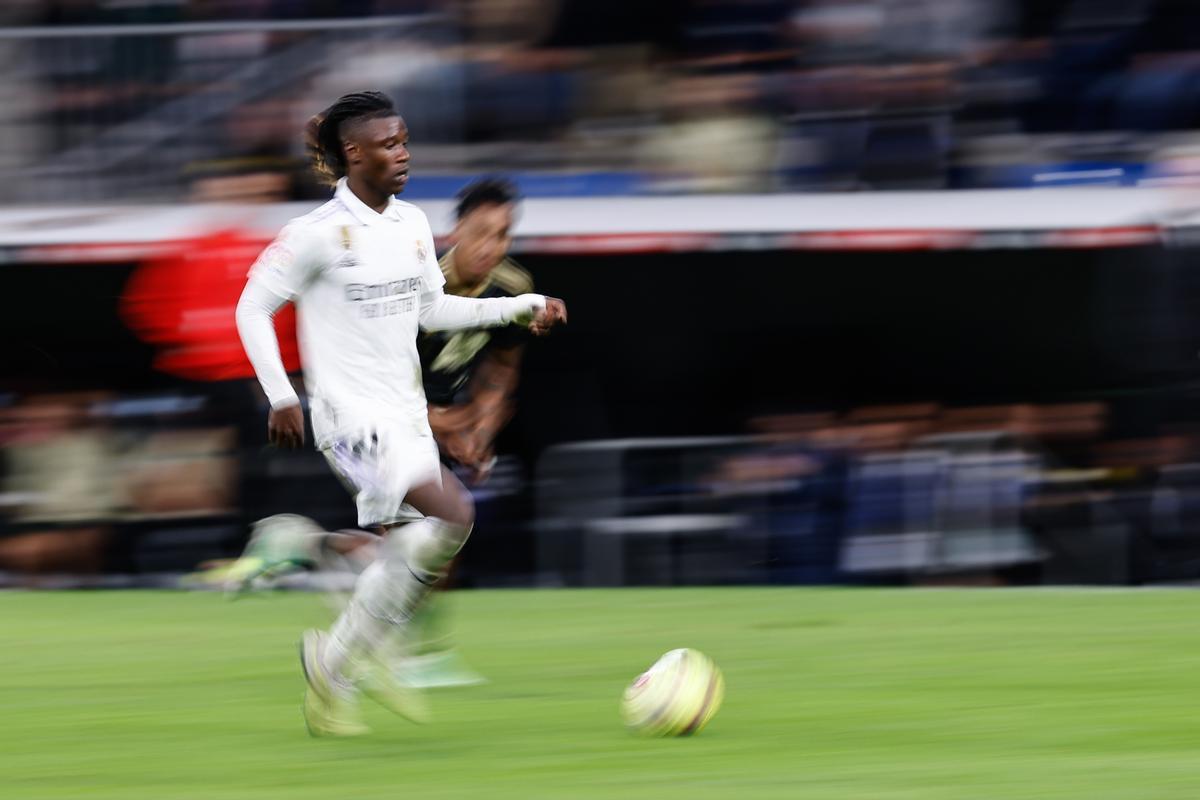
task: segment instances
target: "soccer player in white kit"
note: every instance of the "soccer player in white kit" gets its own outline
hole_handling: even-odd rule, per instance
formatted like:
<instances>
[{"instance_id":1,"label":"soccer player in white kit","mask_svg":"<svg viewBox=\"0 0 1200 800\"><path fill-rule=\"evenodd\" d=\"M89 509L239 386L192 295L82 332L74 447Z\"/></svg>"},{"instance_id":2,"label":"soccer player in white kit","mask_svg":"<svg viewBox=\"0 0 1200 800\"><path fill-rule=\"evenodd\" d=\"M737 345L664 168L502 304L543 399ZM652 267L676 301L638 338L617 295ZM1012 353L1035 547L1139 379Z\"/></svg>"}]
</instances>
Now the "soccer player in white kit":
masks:
<instances>
[{"instance_id":1,"label":"soccer player in white kit","mask_svg":"<svg viewBox=\"0 0 1200 800\"><path fill-rule=\"evenodd\" d=\"M524 324L536 335L567 319L562 301L533 294L482 300L445 295L428 220L418 208L395 198L409 180L408 130L388 97L375 91L343 96L325 112L316 130L317 158L338 181L333 199L309 214L292 220L255 262L237 309L237 326L246 351L271 406L267 431L271 443L292 448L304 444L303 412L283 366L272 321L274 313L290 300L297 305L298 331L316 446L354 495L360 527L388 531L378 557L361 575L349 604L328 633L308 630L301 641L301 659L306 679L305 720L313 735L352 735L366 731L358 717L356 679L395 626L404 626L469 536L475 515L472 498L453 473L442 467L429 423L416 342L419 330L448 330Z\"/></svg>"}]
</instances>

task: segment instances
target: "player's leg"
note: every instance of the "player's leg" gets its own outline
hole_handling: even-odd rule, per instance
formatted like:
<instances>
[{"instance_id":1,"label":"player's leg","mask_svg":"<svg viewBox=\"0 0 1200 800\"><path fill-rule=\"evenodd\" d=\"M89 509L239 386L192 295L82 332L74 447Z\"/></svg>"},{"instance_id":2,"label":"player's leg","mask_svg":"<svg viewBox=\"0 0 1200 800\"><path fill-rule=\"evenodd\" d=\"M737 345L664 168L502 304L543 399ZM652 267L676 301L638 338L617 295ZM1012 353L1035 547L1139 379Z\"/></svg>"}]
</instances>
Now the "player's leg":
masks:
<instances>
[{"instance_id":1,"label":"player's leg","mask_svg":"<svg viewBox=\"0 0 1200 800\"><path fill-rule=\"evenodd\" d=\"M307 685L304 715L310 732L319 735L348 735L361 731L357 708L357 693L368 671L369 657L377 642L382 641L394 623L390 617L389 604L380 600L380 587L388 584L385 541L373 548L377 557L358 577L353 595L343 608L329 635L316 631L305 632L301 648L302 665ZM368 441L339 441L323 452L329 464L354 496L360 526L365 529L382 528L413 512L402 505L413 475L422 475L419 449L411 459L402 447L385 458L387 437L372 436ZM417 701L401 703L405 695L399 689L391 694L390 709L414 718L421 718L424 710ZM425 465L425 474L437 474Z\"/></svg>"},{"instance_id":2,"label":"player's leg","mask_svg":"<svg viewBox=\"0 0 1200 800\"><path fill-rule=\"evenodd\" d=\"M454 475L437 464L437 479L426 481L407 493L406 502L425 515L422 519L390 529L379 549L379 558L361 577L350 604L332 628L329 667L336 672L346 671L353 658L377 651L394 628L406 630L413 616L469 536L474 517L474 505L471 496Z\"/></svg>"},{"instance_id":3,"label":"player's leg","mask_svg":"<svg viewBox=\"0 0 1200 800\"><path fill-rule=\"evenodd\" d=\"M458 651L454 641L450 599L447 591L452 580L457 559L453 559L447 577L441 580L415 614L407 636L389 660L397 677L409 686L422 689L472 686L486 683L487 679L469 666Z\"/></svg>"},{"instance_id":4,"label":"player's leg","mask_svg":"<svg viewBox=\"0 0 1200 800\"><path fill-rule=\"evenodd\" d=\"M272 586L277 579L290 573L307 569L359 573L373 560L373 549L379 536L360 530L326 531L309 518L293 514L278 514L260 520L253 525L250 539L244 552L232 565L226 568L221 577L226 590L235 596Z\"/></svg>"},{"instance_id":5,"label":"player's leg","mask_svg":"<svg viewBox=\"0 0 1200 800\"><path fill-rule=\"evenodd\" d=\"M378 548L376 561L362 573L350 601L332 627L318 670L340 686L353 686L356 682L395 712L420 720L427 715L420 698L394 681L380 662L386 642L399 631L406 630L413 615L469 534L475 512L470 495L451 473L446 481L431 438L390 440L384 437L375 453L342 447L331 454L330 461L343 476L354 476L360 526L380 525L391 528ZM408 518L413 508L427 516L403 525L394 524Z\"/></svg>"},{"instance_id":6,"label":"player's leg","mask_svg":"<svg viewBox=\"0 0 1200 800\"><path fill-rule=\"evenodd\" d=\"M206 582L210 585L223 585L232 598L275 587L285 576L308 570L358 577L374 561L381 535L365 531L349 529L326 531L312 519L297 514L277 514L254 523L248 545L237 561L211 573ZM379 654L399 681L417 689L479 685L487 680L468 666L454 648L447 601L440 596L445 586L444 579L416 612L406 630L390 633L384 651ZM326 600L336 615L343 612L351 596L346 591L326 591ZM398 528L395 535L404 535Z\"/></svg>"},{"instance_id":7,"label":"player's leg","mask_svg":"<svg viewBox=\"0 0 1200 800\"><path fill-rule=\"evenodd\" d=\"M327 670L324 666L330 638L321 631L310 630L305 632L300 643L300 659L306 683L304 703L304 717L309 733L314 736L354 736L366 733L370 730L362 723L353 686Z\"/></svg>"},{"instance_id":8,"label":"player's leg","mask_svg":"<svg viewBox=\"0 0 1200 800\"><path fill-rule=\"evenodd\" d=\"M428 586L432 586L445 576L450 565L465 543L474 525L475 509L473 497L453 472L439 463L440 480L425 483L412 490L405 501L425 516L423 527L406 529L403 544L406 559L414 570L423 572Z\"/></svg>"}]
</instances>

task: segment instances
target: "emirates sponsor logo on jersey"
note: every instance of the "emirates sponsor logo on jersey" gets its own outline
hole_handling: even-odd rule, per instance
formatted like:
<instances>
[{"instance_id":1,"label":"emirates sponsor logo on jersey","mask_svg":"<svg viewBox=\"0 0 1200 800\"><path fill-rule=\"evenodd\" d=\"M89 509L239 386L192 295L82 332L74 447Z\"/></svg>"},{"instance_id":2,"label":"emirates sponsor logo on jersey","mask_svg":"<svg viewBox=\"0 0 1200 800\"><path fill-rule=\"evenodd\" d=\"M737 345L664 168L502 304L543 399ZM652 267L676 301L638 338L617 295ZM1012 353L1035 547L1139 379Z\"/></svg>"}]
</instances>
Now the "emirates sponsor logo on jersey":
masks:
<instances>
[{"instance_id":1,"label":"emirates sponsor logo on jersey","mask_svg":"<svg viewBox=\"0 0 1200 800\"><path fill-rule=\"evenodd\" d=\"M418 276L384 283L374 284L351 283L345 285L345 298L351 302L363 302L401 295L415 295L421 291L422 281Z\"/></svg>"}]
</instances>

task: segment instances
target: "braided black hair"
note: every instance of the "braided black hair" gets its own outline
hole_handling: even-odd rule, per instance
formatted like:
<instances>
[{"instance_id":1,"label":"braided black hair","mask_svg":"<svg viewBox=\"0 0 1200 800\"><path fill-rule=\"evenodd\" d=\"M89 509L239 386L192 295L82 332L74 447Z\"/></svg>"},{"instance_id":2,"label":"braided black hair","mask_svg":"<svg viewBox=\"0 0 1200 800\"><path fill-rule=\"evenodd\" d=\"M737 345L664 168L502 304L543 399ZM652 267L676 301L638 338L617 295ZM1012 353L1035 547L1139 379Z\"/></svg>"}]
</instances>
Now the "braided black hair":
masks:
<instances>
[{"instance_id":1,"label":"braided black hair","mask_svg":"<svg viewBox=\"0 0 1200 800\"><path fill-rule=\"evenodd\" d=\"M305 127L305 140L314 171L327 183L333 184L347 173L348 166L345 159L342 142L342 127L346 122L396 116L398 113L391 99L384 94L375 90L344 95L328 108L311 118Z\"/></svg>"},{"instance_id":2,"label":"braided black hair","mask_svg":"<svg viewBox=\"0 0 1200 800\"><path fill-rule=\"evenodd\" d=\"M514 183L506 179L497 177L488 177L475 181L461 190L457 196L456 216L460 220L473 210L481 206L490 204L503 205L515 203L519 198L519 192Z\"/></svg>"}]
</instances>

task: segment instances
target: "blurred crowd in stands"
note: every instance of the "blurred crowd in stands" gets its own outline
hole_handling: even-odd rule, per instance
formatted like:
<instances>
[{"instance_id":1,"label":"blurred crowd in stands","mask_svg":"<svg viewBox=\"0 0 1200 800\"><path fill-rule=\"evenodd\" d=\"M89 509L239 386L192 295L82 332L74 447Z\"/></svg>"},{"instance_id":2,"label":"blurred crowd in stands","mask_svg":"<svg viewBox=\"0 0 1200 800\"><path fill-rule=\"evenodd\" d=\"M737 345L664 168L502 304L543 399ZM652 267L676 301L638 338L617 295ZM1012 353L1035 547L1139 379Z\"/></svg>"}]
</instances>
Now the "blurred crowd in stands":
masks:
<instances>
[{"instance_id":1,"label":"blurred crowd in stands","mask_svg":"<svg viewBox=\"0 0 1200 800\"><path fill-rule=\"evenodd\" d=\"M477 497L489 523L463 567L465 585L585 585L703 583L1133 584L1197 580L1200 568L1200 431L1166 423L1156 435L1131 439L1112 435L1105 403L949 407L933 403L860 407L837 413L782 414L753 419L747 437L631 440L552 447L533 465L507 464ZM106 392L6 397L0 420L0 585L122 585L126 582L172 585L200 563L237 554L250 521L281 510L313 516L331 528L353 526L341 487L328 475L316 453L272 451L261 448L260 413L248 384L232 384L215 393L120 397Z\"/></svg>"},{"instance_id":2,"label":"blurred crowd in stands","mask_svg":"<svg viewBox=\"0 0 1200 800\"><path fill-rule=\"evenodd\" d=\"M208 545L219 545L223 537L236 542L242 531L235 521L238 484L235 429L209 416L204 399L169 396L148 399L122 398L106 391L8 397L0 413L0 453L4 459L0 495L0 573L39 576L59 574L96 575L108 569L120 572L154 571L155 547L141 548L135 559L129 545L145 537L166 542L168 550L188 549L200 532Z\"/></svg>"},{"instance_id":3,"label":"blurred crowd in stands","mask_svg":"<svg viewBox=\"0 0 1200 800\"><path fill-rule=\"evenodd\" d=\"M309 197L299 133L305 119L343 92L372 85L395 95L411 126L416 162L413 192L441 192L436 176L497 169L558 178L539 187L548 193L747 192L1181 182L1196 178L1200 107L1200 4L1186 0L518 0L23 0L0 8L0 60L10 78L0 90L0 125L7 129L0 155L6 203L60 196L70 185L82 199L181 197L246 200ZM200 23L199 27L83 35L73 26Z\"/></svg>"},{"instance_id":4,"label":"blurred crowd in stands","mask_svg":"<svg viewBox=\"0 0 1200 800\"><path fill-rule=\"evenodd\" d=\"M1131 584L1196 581L1200 571L1200 436L1193 426L1165 424L1152 436L1125 439L1112 432L1105 403L948 407L932 403L859 407L840 413L780 414L751 420L751 439L648 441L617 450L585 445L550 449L538 469L546 478L538 523L559 540L544 551L543 566L563 582L589 585L756 582L795 584L861 583L938 585ZM574 537L582 556L572 560L564 543Z\"/></svg>"}]
</instances>

